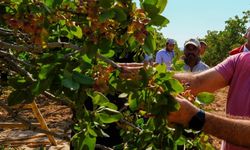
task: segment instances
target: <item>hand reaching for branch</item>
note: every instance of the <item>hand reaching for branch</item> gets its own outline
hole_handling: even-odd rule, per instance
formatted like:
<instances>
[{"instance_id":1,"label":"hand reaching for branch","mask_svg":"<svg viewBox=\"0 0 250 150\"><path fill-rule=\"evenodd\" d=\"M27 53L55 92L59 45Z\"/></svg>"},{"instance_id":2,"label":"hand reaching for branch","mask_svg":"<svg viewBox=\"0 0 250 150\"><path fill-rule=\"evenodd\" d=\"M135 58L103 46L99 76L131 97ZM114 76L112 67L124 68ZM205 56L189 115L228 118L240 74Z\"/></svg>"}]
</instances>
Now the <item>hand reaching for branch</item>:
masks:
<instances>
[{"instance_id":1,"label":"hand reaching for branch","mask_svg":"<svg viewBox=\"0 0 250 150\"><path fill-rule=\"evenodd\" d=\"M187 127L189 122L194 115L199 111L199 109L193 105L193 104L183 97L181 96L177 96L175 99L179 102L180 106L181 106L179 110L175 112L171 112L168 117L169 118L167 118L170 123L175 123L185 125L183 126Z\"/></svg>"}]
</instances>

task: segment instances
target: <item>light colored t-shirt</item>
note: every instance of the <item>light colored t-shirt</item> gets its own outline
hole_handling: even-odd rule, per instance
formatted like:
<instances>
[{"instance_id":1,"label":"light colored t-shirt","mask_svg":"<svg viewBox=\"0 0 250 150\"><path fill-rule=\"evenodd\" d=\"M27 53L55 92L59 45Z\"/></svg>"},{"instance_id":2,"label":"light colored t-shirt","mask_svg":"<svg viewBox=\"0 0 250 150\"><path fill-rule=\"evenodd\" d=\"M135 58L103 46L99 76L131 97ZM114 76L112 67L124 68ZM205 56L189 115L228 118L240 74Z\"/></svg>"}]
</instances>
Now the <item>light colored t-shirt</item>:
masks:
<instances>
[{"instance_id":1,"label":"light colored t-shirt","mask_svg":"<svg viewBox=\"0 0 250 150\"><path fill-rule=\"evenodd\" d=\"M199 63L193 67L192 71L190 67L191 66L189 66L185 64L183 68L185 71L190 72L201 72L205 70L209 69L209 66L204 63L205 62L199 61Z\"/></svg>"},{"instance_id":2,"label":"light colored t-shirt","mask_svg":"<svg viewBox=\"0 0 250 150\"><path fill-rule=\"evenodd\" d=\"M244 45L243 52L249 52L249 49L245 46L247 45Z\"/></svg>"},{"instance_id":3,"label":"light colored t-shirt","mask_svg":"<svg viewBox=\"0 0 250 150\"><path fill-rule=\"evenodd\" d=\"M173 59L175 54L174 55L174 51L168 52L170 51L166 51L166 49L161 49L163 50L159 50L156 54L156 63L160 64L165 63L167 67L168 70L171 70L171 66L172 62Z\"/></svg>"},{"instance_id":4,"label":"light colored t-shirt","mask_svg":"<svg viewBox=\"0 0 250 150\"><path fill-rule=\"evenodd\" d=\"M244 52L229 57L221 63L216 66L215 69L217 71L222 75L227 82L230 87L229 89L227 103L226 109L226 113L231 115L238 116L245 116L250 117L250 53L248 52ZM240 147L224 142L223 141L222 148L220 149L227 150L246 150L248 149Z\"/></svg>"}]
</instances>

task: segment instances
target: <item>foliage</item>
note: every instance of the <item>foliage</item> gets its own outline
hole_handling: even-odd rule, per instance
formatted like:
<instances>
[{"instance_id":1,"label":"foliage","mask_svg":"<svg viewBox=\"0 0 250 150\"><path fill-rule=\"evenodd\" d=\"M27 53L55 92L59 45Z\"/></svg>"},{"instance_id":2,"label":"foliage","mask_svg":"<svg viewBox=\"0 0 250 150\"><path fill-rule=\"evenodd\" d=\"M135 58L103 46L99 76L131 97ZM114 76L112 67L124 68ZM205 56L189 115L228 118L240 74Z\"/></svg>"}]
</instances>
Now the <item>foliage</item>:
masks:
<instances>
[{"instance_id":1,"label":"foliage","mask_svg":"<svg viewBox=\"0 0 250 150\"><path fill-rule=\"evenodd\" d=\"M172 72L166 72L166 66L162 65L154 66L144 66L139 69L133 70L122 68L109 59L123 58L126 54L134 51L138 53L151 53L157 48L156 41L157 27L167 26L168 20L161 14L168 0L141 0L141 8L136 8L136 4L130 0L89 0L85 1L79 0L5 0L0 2L1 13L0 20L0 57L1 63L10 75L7 80L7 85L14 89L8 98L8 105L14 105L20 103L30 103L39 94L50 95L55 99L59 100L71 107L74 112L74 119L75 123L73 128L74 134L71 141L74 149L95 149L99 137L110 137L104 130L114 123L124 141L116 145L117 149L175 149L179 146L185 145L190 148L197 147L203 150L204 146L202 143L192 144L192 139L181 135L182 128L170 128L166 119L167 114L178 109L179 105L172 97L184 90L181 84L172 77ZM119 99L125 99L124 103L118 102Z\"/></svg>"},{"instance_id":2,"label":"foliage","mask_svg":"<svg viewBox=\"0 0 250 150\"><path fill-rule=\"evenodd\" d=\"M249 21L250 15L250 11L245 11L247 12L243 12L243 17L236 16L233 18L231 18L225 22L226 24L225 29L222 31L208 31L208 34L206 35L204 40L208 43L208 47L203 58L203 59L209 66L213 66L217 64L226 58L229 54L228 52L234 48L235 48L239 46L245 42L245 40L243 36L245 33L246 29L246 25Z\"/></svg>"}]
</instances>

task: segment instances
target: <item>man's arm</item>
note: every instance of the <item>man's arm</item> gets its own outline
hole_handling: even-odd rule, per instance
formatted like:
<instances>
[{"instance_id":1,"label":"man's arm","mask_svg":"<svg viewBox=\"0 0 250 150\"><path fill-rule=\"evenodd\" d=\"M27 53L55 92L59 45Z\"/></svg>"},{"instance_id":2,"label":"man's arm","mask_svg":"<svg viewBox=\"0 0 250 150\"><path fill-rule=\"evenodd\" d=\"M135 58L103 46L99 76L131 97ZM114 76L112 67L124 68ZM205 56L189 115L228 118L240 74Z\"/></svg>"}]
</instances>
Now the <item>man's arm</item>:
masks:
<instances>
[{"instance_id":1,"label":"man's arm","mask_svg":"<svg viewBox=\"0 0 250 150\"><path fill-rule=\"evenodd\" d=\"M206 112L205 113L205 123L203 127L204 132L225 140L230 143L237 145L246 147L250 147L250 142L249 138L250 132L250 119L246 120L223 117ZM169 116L168 117L168 121L171 123L176 123L181 124L187 127L191 119L191 118L200 110L189 102L189 101L182 97L176 97L176 100L180 103L181 107L177 112L171 112Z\"/></svg>"},{"instance_id":2,"label":"man's arm","mask_svg":"<svg viewBox=\"0 0 250 150\"><path fill-rule=\"evenodd\" d=\"M203 130L205 133L210 134L226 141L232 144L233 144L250 148L250 142L249 138L250 132L250 120L236 119L229 118L216 115L209 113L206 112L205 116L206 116L205 120L206 120L204 125Z\"/></svg>"},{"instance_id":3,"label":"man's arm","mask_svg":"<svg viewBox=\"0 0 250 150\"><path fill-rule=\"evenodd\" d=\"M188 85L190 87L188 87L194 95L195 94L196 94L203 91L212 92L223 87L227 86L228 83L226 81L220 73L218 72L213 68L212 68L205 71L199 73L193 74L195 73L177 73L173 76L181 82Z\"/></svg>"}]
</instances>

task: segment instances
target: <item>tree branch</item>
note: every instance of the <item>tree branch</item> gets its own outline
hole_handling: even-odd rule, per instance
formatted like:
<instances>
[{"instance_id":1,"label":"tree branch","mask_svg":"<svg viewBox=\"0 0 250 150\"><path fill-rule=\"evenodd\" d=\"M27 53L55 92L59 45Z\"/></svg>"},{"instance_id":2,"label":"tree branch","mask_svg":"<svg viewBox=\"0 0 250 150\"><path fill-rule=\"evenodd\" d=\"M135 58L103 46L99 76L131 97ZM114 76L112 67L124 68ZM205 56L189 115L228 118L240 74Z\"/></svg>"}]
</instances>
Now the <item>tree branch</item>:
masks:
<instances>
[{"instance_id":1,"label":"tree branch","mask_svg":"<svg viewBox=\"0 0 250 150\"><path fill-rule=\"evenodd\" d=\"M20 64L18 64L8 57L4 57L3 60L4 60L8 63L9 63L12 68L12 70L20 73L20 74L25 76L28 77L29 80L34 81L36 80L32 77L32 74L31 74L27 71L21 68L22 67L18 65Z\"/></svg>"},{"instance_id":2,"label":"tree branch","mask_svg":"<svg viewBox=\"0 0 250 150\"><path fill-rule=\"evenodd\" d=\"M141 129L137 127L133 124L127 121L127 120L122 119L118 120L122 123L123 123L130 126L136 130L137 132L141 132Z\"/></svg>"},{"instance_id":3,"label":"tree branch","mask_svg":"<svg viewBox=\"0 0 250 150\"><path fill-rule=\"evenodd\" d=\"M36 132L48 134L61 139L68 141L70 141L70 139L67 135L63 135L59 134L43 129L31 124L30 122L23 118L17 115L17 113L12 109L1 101L0 102L0 106L6 110L12 117L18 121L19 121L23 124L28 127L28 129Z\"/></svg>"},{"instance_id":4,"label":"tree branch","mask_svg":"<svg viewBox=\"0 0 250 150\"><path fill-rule=\"evenodd\" d=\"M29 46L20 46L13 44L9 44L11 43L4 42L0 40L0 47L1 47L5 49L13 49L19 51L42 51L44 49L43 47L39 45ZM79 51L84 51L86 50L78 46L71 43L59 42L50 42L52 43L47 43L47 47L45 48L70 48ZM119 70L122 70L122 68L121 66L117 64L113 61L99 54L96 55L96 56L101 59L105 62L109 64L113 67ZM74 53L69 53L72 54L76 54ZM68 55L64 56L67 57L68 57Z\"/></svg>"},{"instance_id":5,"label":"tree branch","mask_svg":"<svg viewBox=\"0 0 250 150\"><path fill-rule=\"evenodd\" d=\"M47 91L44 91L42 94L48 98L59 102L63 102L63 104L64 104L71 108L71 109L75 109L75 104L70 100L63 98L59 98L54 95L51 93Z\"/></svg>"},{"instance_id":6,"label":"tree branch","mask_svg":"<svg viewBox=\"0 0 250 150\"><path fill-rule=\"evenodd\" d=\"M0 56L7 57L8 57L13 60L17 62L27 66L30 67L34 67L34 66L26 62L19 59L18 59L12 55L5 51L0 50Z\"/></svg>"},{"instance_id":7,"label":"tree branch","mask_svg":"<svg viewBox=\"0 0 250 150\"><path fill-rule=\"evenodd\" d=\"M14 35L12 30L8 30L6 29L0 28L0 35L5 35L3 36L10 35Z\"/></svg>"},{"instance_id":8,"label":"tree branch","mask_svg":"<svg viewBox=\"0 0 250 150\"><path fill-rule=\"evenodd\" d=\"M96 148L103 150L113 150L113 149L100 144L96 144L95 147Z\"/></svg>"},{"instance_id":9,"label":"tree branch","mask_svg":"<svg viewBox=\"0 0 250 150\"><path fill-rule=\"evenodd\" d=\"M21 61L21 63L23 63L22 61L17 59L13 56L4 51L1 51L0 49L0 56L2 55L6 56L6 55L9 57L4 57L3 59L10 64L13 70L14 71L15 71L27 77L31 81L35 81L35 80L29 72L22 68L21 67L20 65L15 62L16 61ZM64 104L70 107L70 108L74 108L75 106L73 102L64 98L58 98L54 95L47 91L43 91L45 92L41 93L50 99L60 102L64 102L62 103Z\"/></svg>"}]
</instances>

